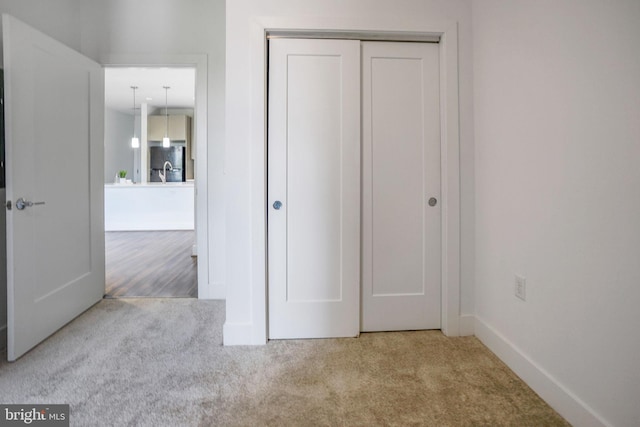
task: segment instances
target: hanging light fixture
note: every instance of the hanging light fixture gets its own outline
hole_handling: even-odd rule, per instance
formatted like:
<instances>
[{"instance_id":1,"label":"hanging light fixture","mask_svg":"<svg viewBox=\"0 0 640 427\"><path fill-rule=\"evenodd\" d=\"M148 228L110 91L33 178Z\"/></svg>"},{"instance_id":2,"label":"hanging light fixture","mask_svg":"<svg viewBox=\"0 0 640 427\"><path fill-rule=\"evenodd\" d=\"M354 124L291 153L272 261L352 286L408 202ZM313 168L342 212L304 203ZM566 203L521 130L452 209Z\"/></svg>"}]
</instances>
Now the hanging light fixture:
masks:
<instances>
[{"instance_id":1,"label":"hanging light fixture","mask_svg":"<svg viewBox=\"0 0 640 427\"><path fill-rule=\"evenodd\" d=\"M162 146L166 148L171 146L170 145L170 140L168 136L168 121L167 96L168 90L171 87L167 86L162 86L165 90L165 122L166 126L165 131L165 136L162 141Z\"/></svg>"},{"instance_id":2,"label":"hanging light fixture","mask_svg":"<svg viewBox=\"0 0 640 427\"><path fill-rule=\"evenodd\" d=\"M131 147L134 148L138 148L140 147L140 143L139 139L135 135L135 117L136 109L135 96L135 92L138 87L136 86L131 86L131 87L133 91L133 114L134 118L133 125L133 132L131 140Z\"/></svg>"}]
</instances>

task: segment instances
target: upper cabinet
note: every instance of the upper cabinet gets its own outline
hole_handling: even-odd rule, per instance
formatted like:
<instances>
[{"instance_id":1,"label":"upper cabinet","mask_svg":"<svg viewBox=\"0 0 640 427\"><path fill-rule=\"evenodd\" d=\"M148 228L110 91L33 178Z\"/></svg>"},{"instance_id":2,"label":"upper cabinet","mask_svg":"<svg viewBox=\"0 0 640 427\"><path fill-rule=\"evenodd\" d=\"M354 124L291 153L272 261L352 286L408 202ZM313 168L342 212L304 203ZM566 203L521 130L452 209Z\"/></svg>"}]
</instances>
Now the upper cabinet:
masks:
<instances>
[{"instance_id":1,"label":"upper cabinet","mask_svg":"<svg viewBox=\"0 0 640 427\"><path fill-rule=\"evenodd\" d=\"M170 115L168 118L168 137L173 141L183 141L187 142L190 140L191 124L191 117L184 115ZM148 141L162 141L167 132L167 121L165 115L152 115L148 117Z\"/></svg>"}]
</instances>

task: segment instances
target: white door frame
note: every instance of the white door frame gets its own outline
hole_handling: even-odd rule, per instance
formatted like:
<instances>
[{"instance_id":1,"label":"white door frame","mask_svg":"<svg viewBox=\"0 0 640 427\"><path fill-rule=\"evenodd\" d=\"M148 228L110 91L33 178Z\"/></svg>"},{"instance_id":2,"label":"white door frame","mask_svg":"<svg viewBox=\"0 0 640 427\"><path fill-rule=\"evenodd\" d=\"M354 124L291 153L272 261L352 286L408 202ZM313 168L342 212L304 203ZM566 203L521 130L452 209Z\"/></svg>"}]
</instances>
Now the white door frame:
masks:
<instances>
[{"instance_id":1,"label":"white door frame","mask_svg":"<svg viewBox=\"0 0 640 427\"><path fill-rule=\"evenodd\" d=\"M460 336L460 191L459 142L458 53L458 23L450 23L425 26L376 24L362 27L362 21L349 23L342 19L283 17L258 17L251 21L251 114L249 123L251 131L251 165L252 175L251 194L252 218L251 287L251 323L242 330L233 331L243 336L236 336L231 341L250 342L254 344L266 343L268 335L267 284L266 220L267 216L266 178L267 116L267 76L268 60L266 35L268 31L291 32L309 31L316 33L342 33L346 30L369 34L378 39L385 35L412 34L416 36L436 36L440 38L440 78L442 205L442 332L448 336Z\"/></svg>"},{"instance_id":2,"label":"white door frame","mask_svg":"<svg viewBox=\"0 0 640 427\"><path fill-rule=\"evenodd\" d=\"M207 78L208 72L206 55L158 54L111 54L102 56L99 62L105 67L194 67L196 71L195 106L194 113L196 142L196 168L195 172L196 192L196 210L195 215L197 252L199 260L197 264L198 292L198 299L213 299L224 298L219 289L215 289L210 283L209 237L208 180L208 145Z\"/></svg>"}]
</instances>

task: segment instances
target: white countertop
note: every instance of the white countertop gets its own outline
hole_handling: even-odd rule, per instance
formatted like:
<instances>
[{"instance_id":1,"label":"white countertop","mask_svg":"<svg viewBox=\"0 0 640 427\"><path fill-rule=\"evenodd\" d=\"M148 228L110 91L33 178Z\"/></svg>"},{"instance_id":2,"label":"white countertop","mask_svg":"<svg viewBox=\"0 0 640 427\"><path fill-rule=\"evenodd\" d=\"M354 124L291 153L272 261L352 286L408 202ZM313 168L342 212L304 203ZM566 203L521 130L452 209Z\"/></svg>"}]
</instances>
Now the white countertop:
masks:
<instances>
[{"instance_id":1,"label":"white countertop","mask_svg":"<svg viewBox=\"0 0 640 427\"><path fill-rule=\"evenodd\" d=\"M105 184L105 188L121 188L125 189L138 188L157 188L180 187L194 187L194 181L189 181L185 182L170 182L166 183L154 182L141 183L127 184L115 184L111 183L109 184Z\"/></svg>"}]
</instances>

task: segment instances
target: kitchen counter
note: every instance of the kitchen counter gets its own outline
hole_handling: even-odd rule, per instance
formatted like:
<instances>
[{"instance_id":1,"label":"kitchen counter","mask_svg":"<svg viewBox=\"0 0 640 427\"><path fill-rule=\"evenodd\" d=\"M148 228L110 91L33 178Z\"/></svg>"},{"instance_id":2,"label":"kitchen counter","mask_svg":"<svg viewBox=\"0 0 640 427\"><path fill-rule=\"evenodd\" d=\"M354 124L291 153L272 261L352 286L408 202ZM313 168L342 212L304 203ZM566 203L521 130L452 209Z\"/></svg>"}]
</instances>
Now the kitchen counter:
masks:
<instances>
[{"instance_id":1,"label":"kitchen counter","mask_svg":"<svg viewBox=\"0 0 640 427\"><path fill-rule=\"evenodd\" d=\"M170 183L106 184L105 185L105 231L177 230L194 230L194 181Z\"/></svg>"},{"instance_id":2,"label":"kitchen counter","mask_svg":"<svg viewBox=\"0 0 640 427\"><path fill-rule=\"evenodd\" d=\"M105 188L134 188L147 187L152 188L175 187L194 187L194 181L189 181L185 182L170 182L166 183L156 182L138 183L126 184L105 184Z\"/></svg>"}]
</instances>

